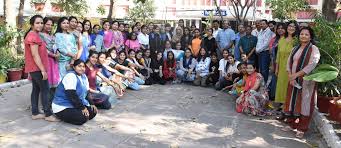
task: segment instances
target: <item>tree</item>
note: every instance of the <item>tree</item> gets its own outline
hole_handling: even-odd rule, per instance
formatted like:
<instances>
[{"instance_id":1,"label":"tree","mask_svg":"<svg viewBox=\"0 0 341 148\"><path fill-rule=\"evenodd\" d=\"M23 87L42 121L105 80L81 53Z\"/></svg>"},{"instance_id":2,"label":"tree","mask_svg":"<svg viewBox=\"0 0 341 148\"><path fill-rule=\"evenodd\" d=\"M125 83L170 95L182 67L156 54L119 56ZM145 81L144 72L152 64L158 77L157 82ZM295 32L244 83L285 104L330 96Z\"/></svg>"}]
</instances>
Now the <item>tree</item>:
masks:
<instances>
[{"instance_id":1,"label":"tree","mask_svg":"<svg viewBox=\"0 0 341 148\"><path fill-rule=\"evenodd\" d=\"M89 7L86 0L54 0L50 2L53 3L57 3L61 8L61 9L65 11L67 15L75 15L82 16L88 12L88 9Z\"/></svg>"},{"instance_id":2,"label":"tree","mask_svg":"<svg viewBox=\"0 0 341 148\"><path fill-rule=\"evenodd\" d=\"M246 18L248 12L250 8L255 6L255 4L256 0L243 0L245 1L237 0L227 0L228 2L232 4L234 14L233 12L232 14L235 19L236 17L237 22L243 24Z\"/></svg>"},{"instance_id":3,"label":"tree","mask_svg":"<svg viewBox=\"0 0 341 148\"><path fill-rule=\"evenodd\" d=\"M221 21L223 21L223 18L220 7L217 2L217 0L214 0L214 3L219 14Z\"/></svg>"},{"instance_id":4,"label":"tree","mask_svg":"<svg viewBox=\"0 0 341 148\"><path fill-rule=\"evenodd\" d=\"M294 17L294 15L293 14L298 11L304 10L308 8L309 8L309 6L306 0L267 0L266 2L270 4L270 8L272 11L273 18L277 18L281 20L282 21L286 19L293 19Z\"/></svg>"},{"instance_id":5,"label":"tree","mask_svg":"<svg viewBox=\"0 0 341 148\"><path fill-rule=\"evenodd\" d=\"M109 10L107 18L107 21L108 19L111 23L112 19L113 8L114 6L115 0L110 0Z\"/></svg>"},{"instance_id":6,"label":"tree","mask_svg":"<svg viewBox=\"0 0 341 148\"><path fill-rule=\"evenodd\" d=\"M15 11L14 7L15 8L13 4L14 4L12 0L4 0L4 10L5 24L8 26L10 26L14 28L16 27L16 15Z\"/></svg>"},{"instance_id":7,"label":"tree","mask_svg":"<svg viewBox=\"0 0 341 148\"><path fill-rule=\"evenodd\" d=\"M21 32L23 28L24 20L23 16L24 12L25 0L20 0L19 6L19 10L17 20L18 18L17 23L18 23L17 27L17 31L20 32ZM16 42L18 43L15 45L19 45L17 47L17 51L23 51L22 48L22 37L20 36L18 36Z\"/></svg>"},{"instance_id":8,"label":"tree","mask_svg":"<svg viewBox=\"0 0 341 148\"><path fill-rule=\"evenodd\" d=\"M137 21L138 20L144 22L144 23L155 16L155 12L156 8L154 5L154 0L134 0L135 5L134 7L129 9L128 15L127 18L132 19L130 20Z\"/></svg>"},{"instance_id":9,"label":"tree","mask_svg":"<svg viewBox=\"0 0 341 148\"><path fill-rule=\"evenodd\" d=\"M341 5L338 2L338 0L324 0L323 2L322 9L322 13L326 18L329 21L331 21L335 22L337 18L337 15L335 11L337 7L337 5Z\"/></svg>"}]
</instances>

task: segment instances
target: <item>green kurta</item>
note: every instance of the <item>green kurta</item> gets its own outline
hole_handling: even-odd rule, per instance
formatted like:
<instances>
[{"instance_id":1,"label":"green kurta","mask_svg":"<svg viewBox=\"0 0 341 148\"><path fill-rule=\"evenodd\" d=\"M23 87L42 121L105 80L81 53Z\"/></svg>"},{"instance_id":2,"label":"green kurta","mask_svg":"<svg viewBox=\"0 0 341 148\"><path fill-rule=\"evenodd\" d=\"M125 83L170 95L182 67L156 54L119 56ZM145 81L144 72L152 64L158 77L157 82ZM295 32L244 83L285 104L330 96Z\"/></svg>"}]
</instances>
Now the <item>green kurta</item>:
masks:
<instances>
[{"instance_id":1,"label":"green kurta","mask_svg":"<svg viewBox=\"0 0 341 148\"><path fill-rule=\"evenodd\" d=\"M287 62L288 59L293 48L294 39L290 40L292 41L287 41L284 37L280 39L278 43L278 49L277 53L276 62L278 66L278 73L277 84L276 89L275 102L282 103L284 103L287 95L287 86L289 82L288 79L288 74L286 70Z\"/></svg>"}]
</instances>

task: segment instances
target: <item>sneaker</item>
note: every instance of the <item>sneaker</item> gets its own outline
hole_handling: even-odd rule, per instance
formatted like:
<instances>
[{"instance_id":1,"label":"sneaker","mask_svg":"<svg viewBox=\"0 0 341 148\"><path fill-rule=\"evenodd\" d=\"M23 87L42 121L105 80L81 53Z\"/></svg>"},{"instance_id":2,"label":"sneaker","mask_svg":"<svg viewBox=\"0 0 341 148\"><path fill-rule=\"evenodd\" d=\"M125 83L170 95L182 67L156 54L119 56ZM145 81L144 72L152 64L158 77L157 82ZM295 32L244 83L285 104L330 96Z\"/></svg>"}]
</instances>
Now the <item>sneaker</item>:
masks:
<instances>
[{"instance_id":1,"label":"sneaker","mask_svg":"<svg viewBox=\"0 0 341 148\"><path fill-rule=\"evenodd\" d=\"M34 120L43 119L45 118L45 115L43 114L39 114L35 115L32 115L32 119Z\"/></svg>"},{"instance_id":2,"label":"sneaker","mask_svg":"<svg viewBox=\"0 0 341 148\"><path fill-rule=\"evenodd\" d=\"M53 122L58 122L61 120L57 118L56 117L52 115L44 118L46 121Z\"/></svg>"}]
</instances>

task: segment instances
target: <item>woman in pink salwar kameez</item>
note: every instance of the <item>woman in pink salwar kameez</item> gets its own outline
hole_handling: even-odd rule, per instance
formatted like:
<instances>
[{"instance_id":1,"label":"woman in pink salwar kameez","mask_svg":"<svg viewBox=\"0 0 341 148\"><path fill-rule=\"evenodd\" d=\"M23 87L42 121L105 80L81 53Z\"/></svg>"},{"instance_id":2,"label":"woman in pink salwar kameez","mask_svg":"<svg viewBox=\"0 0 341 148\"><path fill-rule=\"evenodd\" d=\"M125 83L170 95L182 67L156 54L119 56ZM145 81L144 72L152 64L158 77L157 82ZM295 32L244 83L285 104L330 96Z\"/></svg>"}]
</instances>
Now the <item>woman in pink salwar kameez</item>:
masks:
<instances>
[{"instance_id":1,"label":"woman in pink salwar kameez","mask_svg":"<svg viewBox=\"0 0 341 148\"><path fill-rule=\"evenodd\" d=\"M55 38L52 34L51 36L51 31L54 23L52 19L48 18L44 18L44 25L43 32L40 33L40 36L42 40L46 43L46 47L48 51L48 54L49 68L47 71L48 76L48 80L50 87L52 90L57 87L58 84L60 80L59 74L58 63L59 53L56 48L55 43Z\"/></svg>"}]
</instances>

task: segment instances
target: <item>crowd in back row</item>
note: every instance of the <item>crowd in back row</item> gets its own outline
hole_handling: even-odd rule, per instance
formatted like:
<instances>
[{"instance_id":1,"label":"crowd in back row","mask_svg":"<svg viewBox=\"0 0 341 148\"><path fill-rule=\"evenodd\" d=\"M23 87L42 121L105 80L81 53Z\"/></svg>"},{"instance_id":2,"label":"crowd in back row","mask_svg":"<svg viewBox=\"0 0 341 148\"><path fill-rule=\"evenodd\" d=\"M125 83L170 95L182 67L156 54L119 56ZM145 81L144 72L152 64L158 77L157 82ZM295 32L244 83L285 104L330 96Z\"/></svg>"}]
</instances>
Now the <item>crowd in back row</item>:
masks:
<instances>
[{"instance_id":1,"label":"crowd in back row","mask_svg":"<svg viewBox=\"0 0 341 148\"><path fill-rule=\"evenodd\" d=\"M192 83L197 86L213 86L218 90L222 90L237 97L236 104L236 111L259 116L272 115L275 109L282 112L278 119L290 124L282 130L297 129L296 137L301 137L308 128L310 122L316 91L314 82L303 80L303 76L310 73L316 66L320 57L319 50L314 44L314 34L312 29L303 25L299 27L295 21L284 23L269 22L265 20L256 21L255 27L239 25L237 32L231 28L228 21L223 21L221 27L218 21L213 21L212 26L201 30L195 27L185 27L183 19L178 21L178 26L173 29L170 24L158 25L151 23L144 25L138 22L131 26L114 21L103 21L101 25L92 25L89 20L80 21L75 17L63 17L58 20L56 32L52 31L55 22L50 18L46 18L36 15L30 19L31 28L25 36L25 70L29 73L32 80L32 90L31 99L33 119L44 119L48 121L57 121L62 120L69 123L80 125L93 118L97 112L97 108L108 109L120 98L124 95L126 89L139 90L142 85L182 83ZM39 94L42 98L45 115L39 113L38 106Z\"/></svg>"}]
</instances>

